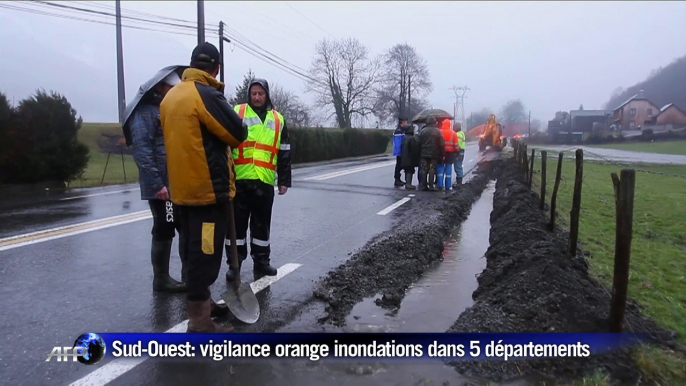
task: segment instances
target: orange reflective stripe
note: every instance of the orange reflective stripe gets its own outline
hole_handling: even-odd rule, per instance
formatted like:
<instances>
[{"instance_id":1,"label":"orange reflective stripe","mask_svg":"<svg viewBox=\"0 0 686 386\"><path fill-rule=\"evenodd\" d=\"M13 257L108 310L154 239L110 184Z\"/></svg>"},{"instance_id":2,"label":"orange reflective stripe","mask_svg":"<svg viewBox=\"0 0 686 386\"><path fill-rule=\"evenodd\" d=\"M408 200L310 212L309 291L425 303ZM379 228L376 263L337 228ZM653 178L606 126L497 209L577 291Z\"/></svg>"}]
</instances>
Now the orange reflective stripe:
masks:
<instances>
[{"instance_id":1,"label":"orange reflective stripe","mask_svg":"<svg viewBox=\"0 0 686 386\"><path fill-rule=\"evenodd\" d=\"M270 163L263 161L258 160L254 160L253 162L255 166L263 167L272 170L276 170L276 166L271 163Z\"/></svg>"},{"instance_id":2,"label":"orange reflective stripe","mask_svg":"<svg viewBox=\"0 0 686 386\"><path fill-rule=\"evenodd\" d=\"M272 153L276 152L279 150L274 147L269 145L267 145L260 143L256 143L255 145L255 149L268 151Z\"/></svg>"},{"instance_id":3,"label":"orange reflective stripe","mask_svg":"<svg viewBox=\"0 0 686 386\"><path fill-rule=\"evenodd\" d=\"M238 114L242 120L244 118L246 109L246 104L241 104L239 108L239 110Z\"/></svg>"},{"instance_id":4,"label":"orange reflective stripe","mask_svg":"<svg viewBox=\"0 0 686 386\"><path fill-rule=\"evenodd\" d=\"M239 154L238 159L242 159L244 158L244 154L243 152L244 148L249 147L254 147L256 143L255 141L243 141L238 147Z\"/></svg>"}]
</instances>

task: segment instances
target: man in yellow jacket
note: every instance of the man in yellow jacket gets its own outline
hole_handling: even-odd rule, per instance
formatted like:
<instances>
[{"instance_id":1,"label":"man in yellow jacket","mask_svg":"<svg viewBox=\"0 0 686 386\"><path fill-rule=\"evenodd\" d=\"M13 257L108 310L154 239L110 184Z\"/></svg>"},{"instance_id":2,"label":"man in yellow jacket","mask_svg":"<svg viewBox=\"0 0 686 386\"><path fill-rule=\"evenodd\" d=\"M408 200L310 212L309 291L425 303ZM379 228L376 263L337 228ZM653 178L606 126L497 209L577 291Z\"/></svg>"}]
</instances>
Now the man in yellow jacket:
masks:
<instances>
[{"instance_id":1,"label":"man in yellow jacket","mask_svg":"<svg viewBox=\"0 0 686 386\"><path fill-rule=\"evenodd\" d=\"M230 154L231 149L240 145L247 137L247 128L226 100L223 93L224 85L216 79L221 61L217 48L207 42L196 47L192 53L190 67L183 73L182 81L167 93L160 106L160 115L166 151L170 199L177 206L180 226L180 241L187 257L187 309L189 320L187 332L227 332L233 330L231 326L224 327L213 322L211 318L211 298L210 287L218 277L223 256L223 247L227 226L228 202L235 194L235 181L234 166Z\"/></svg>"}]
</instances>

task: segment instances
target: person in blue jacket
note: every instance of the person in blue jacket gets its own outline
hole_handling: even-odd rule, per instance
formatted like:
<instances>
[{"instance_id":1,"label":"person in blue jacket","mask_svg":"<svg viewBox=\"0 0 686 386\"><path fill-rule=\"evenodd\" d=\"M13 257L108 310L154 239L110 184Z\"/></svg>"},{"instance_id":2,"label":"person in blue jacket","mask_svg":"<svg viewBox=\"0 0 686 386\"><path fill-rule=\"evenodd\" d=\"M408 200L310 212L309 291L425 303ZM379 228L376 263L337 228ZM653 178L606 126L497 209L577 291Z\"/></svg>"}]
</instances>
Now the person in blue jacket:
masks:
<instances>
[{"instance_id":1,"label":"person in blue jacket","mask_svg":"<svg viewBox=\"0 0 686 386\"><path fill-rule=\"evenodd\" d=\"M394 132L393 137L393 154L396 158L396 163L394 172L394 176L395 180L394 185L396 187L400 187L405 185L405 182L401 180L402 162L402 151L401 153L403 140L405 136L405 129L408 125L407 119L403 117L399 117L399 123Z\"/></svg>"}]
</instances>

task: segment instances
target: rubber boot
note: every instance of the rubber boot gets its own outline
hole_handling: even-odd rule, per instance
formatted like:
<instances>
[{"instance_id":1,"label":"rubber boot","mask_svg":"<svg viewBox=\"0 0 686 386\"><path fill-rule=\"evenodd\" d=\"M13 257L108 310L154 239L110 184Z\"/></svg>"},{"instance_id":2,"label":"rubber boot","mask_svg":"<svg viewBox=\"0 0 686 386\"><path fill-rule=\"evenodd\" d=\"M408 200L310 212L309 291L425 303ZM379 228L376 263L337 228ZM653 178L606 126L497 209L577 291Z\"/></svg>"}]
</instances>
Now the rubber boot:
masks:
<instances>
[{"instance_id":1,"label":"rubber boot","mask_svg":"<svg viewBox=\"0 0 686 386\"><path fill-rule=\"evenodd\" d=\"M427 181L426 179L427 177L421 170L418 175L419 176L419 180L418 189L422 191L427 191L428 189L427 185Z\"/></svg>"},{"instance_id":2,"label":"rubber boot","mask_svg":"<svg viewBox=\"0 0 686 386\"><path fill-rule=\"evenodd\" d=\"M270 265L269 258L257 258L253 257L253 261L254 265L253 267L254 273L267 276L277 276L277 269Z\"/></svg>"},{"instance_id":3,"label":"rubber boot","mask_svg":"<svg viewBox=\"0 0 686 386\"><path fill-rule=\"evenodd\" d=\"M405 189L408 190L415 190L416 188L413 184L412 186L413 173L406 173L406 180Z\"/></svg>"},{"instance_id":4,"label":"rubber boot","mask_svg":"<svg viewBox=\"0 0 686 386\"><path fill-rule=\"evenodd\" d=\"M464 180L460 177L456 179L455 185L460 185L462 184L462 180Z\"/></svg>"},{"instance_id":5,"label":"rubber boot","mask_svg":"<svg viewBox=\"0 0 686 386\"><path fill-rule=\"evenodd\" d=\"M185 284L177 281L170 277L169 272L169 266L172 244L172 240L164 241L157 241L153 240L151 251L151 261L153 268L154 277L153 282L153 290L163 292L184 292L187 288Z\"/></svg>"},{"instance_id":6,"label":"rubber boot","mask_svg":"<svg viewBox=\"0 0 686 386\"><path fill-rule=\"evenodd\" d=\"M429 178L430 184L429 182L428 190L433 191L438 191L438 190L434 184L436 172L430 172L429 174Z\"/></svg>"},{"instance_id":7,"label":"rubber boot","mask_svg":"<svg viewBox=\"0 0 686 386\"><path fill-rule=\"evenodd\" d=\"M216 303L213 299L210 299L211 303L211 314L210 312L211 317L220 317L227 316L229 313L229 309L225 302L220 303Z\"/></svg>"},{"instance_id":8,"label":"rubber boot","mask_svg":"<svg viewBox=\"0 0 686 386\"><path fill-rule=\"evenodd\" d=\"M203 301L187 301L187 311L189 319L186 333L227 333L233 331L233 327L230 325L225 326L215 323L211 318L211 299Z\"/></svg>"},{"instance_id":9,"label":"rubber boot","mask_svg":"<svg viewBox=\"0 0 686 386\"><path fill-rule=\"evenodd\" d=\"M405 181L404 183L400 178L396 178L394 184L395 187L400 187L404 185L405 185Z\"/></svg>"}]
</instances>

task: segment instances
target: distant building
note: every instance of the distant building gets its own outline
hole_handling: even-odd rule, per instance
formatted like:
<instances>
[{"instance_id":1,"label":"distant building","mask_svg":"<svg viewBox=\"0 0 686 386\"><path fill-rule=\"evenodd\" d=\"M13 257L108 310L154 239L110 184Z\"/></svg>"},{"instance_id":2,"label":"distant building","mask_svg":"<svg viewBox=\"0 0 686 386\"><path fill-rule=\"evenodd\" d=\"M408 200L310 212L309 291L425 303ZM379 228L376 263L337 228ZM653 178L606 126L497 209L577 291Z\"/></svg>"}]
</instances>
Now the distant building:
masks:
<instances>
[{"instance_id":1,"label":"distant building","mask_svg":"<svg viewBox=\"0 0 686 386\"><path fill-rule=\"evenodd\" d=\"M665 125L686 125L686 113L674 104L671 103L661 108L659 114L655 117L654 121L656 125L660 126Z\"/></svg>"},{"instance_id":2,"label":"distant building","mask_svg":"<svg viewBox=\"0 0 686 386\"><path fill-rule=\"evenodd\" d=\"M641 91L613 110L612 119L614 125L622 130L636 130L652 122L656 116L660 113L660 109L656 107L653 103L643 96L643 89Z\"/></svg>"},{"instance_id":3,"label":"distant building","mask_svg":"<svg viewBox=\"0 0 686 386\"><path fill-rule=\"evenodd\" d=\"M594 129L599 127L605 129L609 128L610 118L612 116L612 112L601 110L572 110L570 113L570 129L573 136L580 136L582 140L584 140L592 135Z\"/></svg>"}]
</instances>

